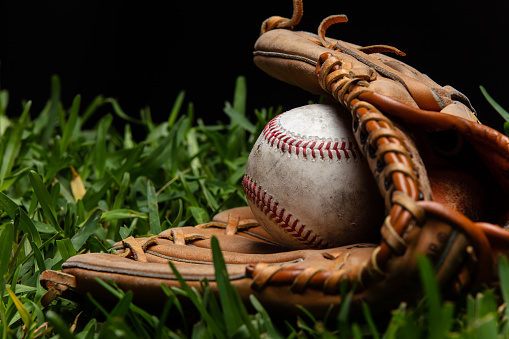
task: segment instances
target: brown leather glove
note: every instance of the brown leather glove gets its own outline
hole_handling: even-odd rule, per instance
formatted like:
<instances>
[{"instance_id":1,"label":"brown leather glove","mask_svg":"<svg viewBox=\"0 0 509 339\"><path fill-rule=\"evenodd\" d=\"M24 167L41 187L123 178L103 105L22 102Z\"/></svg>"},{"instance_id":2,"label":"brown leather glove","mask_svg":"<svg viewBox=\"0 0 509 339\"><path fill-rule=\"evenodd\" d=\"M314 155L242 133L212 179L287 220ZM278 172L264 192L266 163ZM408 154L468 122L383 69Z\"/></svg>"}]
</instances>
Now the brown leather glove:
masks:
<instances>
[{"instance_id":1,"label":"brown leather glove","mask_svg":"<svg viewBox=\"0 0 509 339\"><path fill-rule=\"evenodd\" d=\"M150 308L161 306L166 297L160 286L164 284L170 287L181 287L168 264L170 260L190 286L200 289L200 282L206 277L213 290L217 290L211 248L211 237L216 236L219 242L231 282L237 289L244 301L249 305L249 295L254 294L270 311L295 312L294 305L302 305L315 314L323 314L330 305L337 305L340 282L338 268L350 270L355 269L368 260L375 244L360 244L321 251L311 250L301 250L291 251L275 243L254 218L248 206L228 210L216 215L210 223L191 227L172 228L150 238L128 238L112 247L117 254L97 253L82 254L69 258L62 266L62 272L46 270L41 276L41 283L50 291L45 298L45 303L66 292L69 287L80 294L90 293L101 300L115 300L95 279L112 280L123 290L132 290L137 303ZM323 284L328 276L328 283Z\"/></svg>"},{"instance_id":2,"label":"brown leather glove","mask_svg":"<svg viewBox=\"0 0 509 339\"><path fill-rule=\"evenodd\" d=\"M230 278L246 302L253 293L267 309L291 312L297 310L290 305L302 305L315 314L324 314L331 305L339 305L342 282L357 286L352 301L354 307L364 300L375 311L387 310L415 297L420 289L416 254L426 255L435 267L437 279L444 293L452 296L494 279L496 252L508 253L509 233L502 227L508 222L509 160L509 138L479 122L467 98L450 86L440 86L412 67L380 53L389 52L403 53L386 45L362 47L325 37L325 31L333 23L346 21L345 16L329 17L321 23L318 35L291 31L302 15L302 1L294 0L294 15L290 20L274 16L263 23L261 35L255 46L255 64L275 78L325 96L343 106L351 113L356 141L367 160L385 201L386 217L381 227L381 242L377 244L355 244L338 248L290 251L278 245L261 229L246 208L227 211L215 217L211 224L166 230L161 235L146 239L127 239L115 246L118 254L90 253L70 258L62 267L62 272L46 271L41 277L42 282L55 296L70 287L78 292L106 296L105 291L94 281L95 277L114 280L121 288L134 291L135 298L144 303L160 303L163 296L159 285L180 286L166 262L172 261L190 285L200 288L199 281L206 277L215 288L209 237L217 236L225 257Z\"/></svg>"}]
</instances>

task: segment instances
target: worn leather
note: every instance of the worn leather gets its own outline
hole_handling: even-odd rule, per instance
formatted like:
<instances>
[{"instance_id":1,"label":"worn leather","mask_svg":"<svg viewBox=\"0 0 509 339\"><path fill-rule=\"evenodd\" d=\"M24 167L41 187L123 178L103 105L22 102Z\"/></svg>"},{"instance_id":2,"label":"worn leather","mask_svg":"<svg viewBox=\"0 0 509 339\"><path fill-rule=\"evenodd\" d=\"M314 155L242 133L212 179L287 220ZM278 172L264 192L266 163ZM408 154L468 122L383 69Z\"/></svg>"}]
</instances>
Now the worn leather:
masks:
<instances>
[{"instance_id":1,"label":"worn leather","mask_svg":"<svg viewBox=\"0 0 509 339\"><path fill-rule=\"evenodd\" d=\"M415 254L443 257L443 252L459 260L468 257L465 249L468 243L465 235L456 232L438 216L428 218L423 228L415 228L408 234L407 239L411 245L405 254L392 260L386 268L387 275L384 279L370 283L369 288L359 288L358 272L372 257L377 248L376 244L358 244L321 250L297 250L291 251L272 243L271 238L263 239L247 235L242 231L228 235L225 228L216 226L198 227L184 227L180 229L188 240L185 244L177 244L175 239L170 240L172 229L162 232L159 237L139 238L135 240L140 246L150 243L143 251L147 260L135 259L133 254L123 257L130 248L125 241L117 243L114 247L119 254L99 253L88 253L71 257L62 265L62 272L46 271L41 275L42 285L51 290L62 287L54 296L65 293L69 287L80 294L89 294L103 301L115 301L114 297L95 280L112 281L123 290L133 291L135 303L148 308L159 309L166 297L160 286L182 288L169 265L172 261L189 286L200 289L202 280L206 278L214 293L218 293L210 245L211 236L217 237L224 257L231 282L237 289L244 302L249 305L249 296L253 295L270 311L289 315L299 312L297 305L301 305L317 316L324 316L330 309L335 312L339 309L342 285L346 283L350 288L357 286L359 292L354 294L352 301L352 310L359 310L362 301L369 303L374 312L388 311L402 300L414 300L419 289ZM440 283L449 283L456 270L450 267L451 260L441 260L442 264L438 266ZM241 211L246 215L250 214L249 207L222 212L234 217L236 212ZM264 232L260 226L251 226L250 232ZM457 283L470 283L470 270L466 280ZM483 279L492 272L482 272ZM445 245L449 251L443 251Z\"/></svg>"},{"instance_id":2,"label":"worn leather","mask_svg":"<svg viewBox=\"0 0 509 339\"><path fill-rule=\"evenodd\" d=\"M351 69L371 67L376 71L376 77L370 84L375 91L393 98L410 106L428 110L438 111L443 110L449 114L460 116L473 121L477 121L473 109L465 96L450 86L442 87L422 73L398 60L380 53L368 54L358 50L359 46L342 41L328 38L326 39L341 50L332 50L322 46L316 35L306 32L296 32L283 29L270 31L260 36L255 45L254 58L255 64L264 71L277 79L302 88L312 93L327 96L331 95L320 87L316 80L316 63L322 53L329 52L351 64Z\"/></svg>"},{"instance_id":3,"label":"worn leather","mask_svg":"<svg viewBox=\"0 0 509 339\"><path fill-rule=\"evenodd\" d=\"M509 139L497 131L480 123L470 102L464 95L451 86L441 86L414 68L395 58L379 53L373 48L369 49L376 53L365 53L366 48L343 41L306 32L295 31L287 28L268 30L260 36L255 45L254 61L257 66L277 79L335 100L334 95L317 81L317 65L322 54L328 53L346 65L345 69L351 73L361 73L366 70L371 70L371 79L367 80L366 92L359 95L359 99L374 105L385 114L405 122L406 136L410 133L418 133L419 153L425 160L435 191L435 199L444 202L455 200L448 207L460 210L476 220L488 217L484 213L487 207L468 206L468 201L473 201L473 205L496 204L494 201L482 202L496 196L506 198L509 191ZM490 221L504 225L508 222L502 207ZM437 157L435 150L430 153L429 148L442 148L441 153L450 153L450 157ZM455 139L450 143L445 143L439 138L446 134L452 135L448 139ZM448 173L452 172L463 173L459 176L467 180L456 180ZM472 190L465 195L463 183L472 183ZM443 191L445 187L452 189L455 193ZM456 156L460 153L472 153L467 156ZM324 46L322 39L330 45ZM321 26L319 33L325 33ZM474 187L481 184L481 190ZM498 184L503 190L496 189ZM345 22L344 18L336 22ZM424 138L423 131L428 134ZM463 195L462 199L456 198Z\"/></svg>"},{"instance_id":4,"label":"worn leather","mask_svg":"<svg viewBox=\"0 0 509 339\"><path fill-rule=\"evenodd\" d=\"M160 285L180 287L168 265L170 260L192 287L200 288L200 279L207 278L213 291L217 292L210 243L211 236L216 236L222 249L230 279L247 305L250 294L255 295L267 309L283 315L299 311L295 305L302 305L317 316L326 314L331 306L337 311L341 302L342 284L353 286L352 307L357 310L362 302L367 302L374 312L388 311L402 301L411 301L419 296L420 282L416 256L425 255L434 266L436 278L444 295L451 297L495 280L497 253L509 254L509 232L504 227L509 219L509 139L495 130L481 124L467 98L451 86L440 86L426 76L395 58L387 56L379 51L401 52L387 46L360 46L326 37L325 32L330 23L345 22L346 18L326 18L316 34L292 31L302 16L302 1L294 0L294 15L290 20L275 16L262 24L262 33L255 46L254 62L263 70L275 78L328 98L351 114L353 131L359 148L366 158L385 205L386 217L380 228L381 242L374 244L358 244L318 250L290 250L281 246L259 226L250 211L246 207L222 212L208 224L167 230L158 236L138 239L129 238L114 246L114 253L89 253L70 258L62 267L63 272L45 271L41 276L41 283L51 291L45 301L71 290L107 298L108 294L93 279L112 280L124 290L133 290L136 301L146 305L160 305L164 298Z\"/></svg>"},{"instance_id":5,"label":"worn leather","mask_svg":"<svg viewBox=\"0 0 509 339\"><path fill-rule=\"evenodd\" d=\"M276 244L265 232L262 227L253 222L253 215L248 206L225 211L215 216L212 222L196 227L182 227L176 232L183 235L184 243L180 243L179 236L175 236L175 229L169 229L154 237L132 239L127 239L114 245L113 250L117 254L105 253L90 253L78 255L70 258L62 266L62 272L46 271L41 275L41 283L49 290L59 290L50 296L56 296L66 292L69 287L81 294L91 293L95 297L105 301L115 301L114 297L95 280L114 281L121 289L133 291L135 302L146 307L156 308L161 306L166 297L160 286L164 284L169 287L181 287L167 262L172 262L190 286L200 289L202 279L208 279L213 291L217 292L210 241L214 235L219 242L231 282L238 290L244 301L249 305L249 297L252 293L271 310L276 310L290 314L298 311L297 305L302 305L316 314L323 314L330 306L337 307L340 286L337 281L329 287L330 293L323 293L323 278L314 283L309 281L317 272L331 273L341 266L345 271L353 270L369 258L375 246L374 244L359 244L321 251L311 250L289 250ZM132 251L138 245L142 252L135 255ZM243 224L249 224L249 228L244 228ZM312 266L312 272L305 270ZM287 295L294 295L290 300Z\"/></svg>"}]
</instances>

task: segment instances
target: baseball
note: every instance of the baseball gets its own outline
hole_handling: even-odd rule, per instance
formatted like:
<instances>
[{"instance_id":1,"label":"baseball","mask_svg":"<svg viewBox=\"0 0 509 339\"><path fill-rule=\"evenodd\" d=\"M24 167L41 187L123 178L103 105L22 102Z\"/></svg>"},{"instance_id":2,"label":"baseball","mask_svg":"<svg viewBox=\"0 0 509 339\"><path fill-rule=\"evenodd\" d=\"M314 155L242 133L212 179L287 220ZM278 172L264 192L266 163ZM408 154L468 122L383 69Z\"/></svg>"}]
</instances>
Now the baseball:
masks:
<instances>
[{"instance_id":1,"label":"baseball","mask_svg":"<svg viewBox=\"0 0 509 339\"><path fill-rule=\"evenodd\" d=\"M357 146L351 127L351 115L338 105L315 104L297 108L278 115L268 123L256 142L249 156L243 182L244 191L253 214L269 234L281 244L293 249L308 248L328 248L364 242L372 242L378 240L383 219L383 202L367 163Z\"/></svg>"}]
</instances>

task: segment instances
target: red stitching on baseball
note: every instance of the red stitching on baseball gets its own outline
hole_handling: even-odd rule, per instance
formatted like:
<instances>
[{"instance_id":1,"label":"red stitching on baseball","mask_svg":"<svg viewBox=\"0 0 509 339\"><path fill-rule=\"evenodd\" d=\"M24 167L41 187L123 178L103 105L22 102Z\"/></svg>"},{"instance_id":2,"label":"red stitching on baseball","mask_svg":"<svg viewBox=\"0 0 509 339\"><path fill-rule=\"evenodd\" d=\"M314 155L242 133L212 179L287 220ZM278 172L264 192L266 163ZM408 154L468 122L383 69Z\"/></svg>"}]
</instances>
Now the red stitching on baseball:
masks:
<instances>
[{"instance_id":1,"label":"red stitching on baseball","mask_svg":"<svg viewBox=\"0 0 509 339\"><path fill-rule=\"evenodd\" d=\"M300 148L300 144L304 141L300 140L298 140L298 141L295 146L296 150L296 155L299 155Z\"/></svg>"},{"instance_id":2,"label":"red stitching on baseball","mask_svg":"<svg viewBox=\"0 0 509 339\"><path fill-rule=\"evenodd\" d=\"M281 209L278 214L278 202L272 203L272 197L264 192L262 194L262 187L245 175L242 182L244 192L247 198L254 202L255 205L277 225L294 238L306 246L313 248L320 248L324 244L323 239L319 238L311 229L307 229L305 225L300 225L300 221L291 214L290 213L286 214L286 209Z\"/></svg>"},{"instance_id":3,"label":"red stitching on baseball","mask_svg":"<svg viewBox=\"0 0 509 339\"><path fill-rule=\"evenodd\" d=\"M341 149L344 153L346 158L349 159L349 155L346 149L345 150L346 143L344 142L342 142L341 147Z\"/></svg>"},{"instance_id":4,"label":"red stitching on baseball","mask_svg":"<svg viewBox=\"0 0 509 339\"><path fill-rule=\"evenodd\" d=\"M336 159L341 160L343 156L347 159L362 157L362 153L358 150L356 142L351 140L341 141L341 146L339 141L323 141L319 140L315 141L307 141L299 139L295 136L290 135L285 131L281 130L278 124L278 120L282 117L279 115L274 118L267 124L262 133L263 136L267 142L271 147L275 147L280 150L292 154L293 151L297 156L301 154L306 158L309 154L315 160L318 156L322 159Z\"/></svg>"},{"instance_id":5,"label":"red stitching on baseball","mask_svg":"<svg viewBox=\"0 0 509 339\"><path fill-rule=\"evenodd\" d=\"M353 155L353 156L355 160L357 156L356 153L353 148L357 149L356 148L356 143L355 145L350 142L349 145L349 150ZM362 157L362 152L361 155Z\"/></svg>"}]
</instances>

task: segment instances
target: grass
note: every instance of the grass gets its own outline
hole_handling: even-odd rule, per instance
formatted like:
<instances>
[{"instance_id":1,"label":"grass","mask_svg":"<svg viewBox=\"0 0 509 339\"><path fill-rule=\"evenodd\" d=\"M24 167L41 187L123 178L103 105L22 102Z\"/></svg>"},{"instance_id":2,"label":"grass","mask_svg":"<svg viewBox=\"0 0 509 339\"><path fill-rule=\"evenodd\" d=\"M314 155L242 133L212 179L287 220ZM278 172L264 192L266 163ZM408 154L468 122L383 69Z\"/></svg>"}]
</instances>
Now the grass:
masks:
<instances>
[{"instance_id":1,"label":"grass","mask_svg":"<svg viewBox=\"0 0 509 339\"><path fill-rule=\"evenodd\" d=\"M181 289L165 289L167 298L161 311L154 315L133 304L131 292L125 293L109 283L101 282L119 301L110 308L89 296L81 303L60 299L43 308L40 300L45 291L38 283L41 272L47 269L59 270L66 259L78 253L107 251L114 242L132 235L156 234L168 228L205 222L218 211L246 204L240 183L251 146L269 119L279 113L281 109L262 109L254 111L255 123L247 119L245 78L238 77L232 102L225 105L223 122L208 126L196 118L192 104L186 104L184 91L179 94L165 122L153 122L149 108L141 110L139 119L128 116L116 100L99 96L85 107L77 95L69 108L63 108L60 99L59 78L53 77L51 98L41 113L30 113L31 102L25 102L20 115L8 108L8 91L0 91L0 264L1 289L0 308L0 337L5 338L103 338L121 337L152 338L221 338L225 337L244 338L363 338L492 338L509 336L509 309L505 306L509 298L509 264L505 258L500 260L500 288L484 288L454 304L443 300L433 277L432 267L425 258L419 260L425 296L417 306L403 304L383 319L373 317L366 304L360 317L353 319L348 311L348 293L337 318L317 319L304 309L302 316L290 319L277 319L253 297L251 301L254 312L249 312L241 302L236 290L229 283L221 253L215 241L213 248L219 292L218 298L211 294L207 282L202 281L203 293L189 287L183 279ZM144 139L139 141L131 134L134 128L145 131ZM187 298L194 309L184 309L177 296ZM118 122L125 123L122 131L114 129Z\"/></svg>"}]
</instances>

